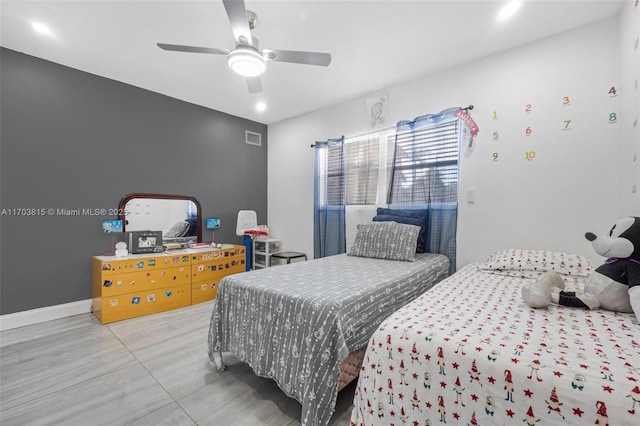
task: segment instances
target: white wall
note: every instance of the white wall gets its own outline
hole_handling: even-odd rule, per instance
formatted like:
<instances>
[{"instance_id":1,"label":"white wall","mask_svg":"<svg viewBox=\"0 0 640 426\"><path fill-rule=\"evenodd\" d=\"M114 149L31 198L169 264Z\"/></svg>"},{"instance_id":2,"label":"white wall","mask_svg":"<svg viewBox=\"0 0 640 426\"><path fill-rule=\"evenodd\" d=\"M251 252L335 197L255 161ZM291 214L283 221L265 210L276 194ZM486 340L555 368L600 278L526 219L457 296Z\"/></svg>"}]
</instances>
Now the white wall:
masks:
<instances>
[{"instance_id":1,"label":"white wall","mask_svg":"<svg viewBox=\"0 0 640 426\"><path fill-rule=\"evenodd\" d=\"M620 87L620 35L617 18L611 18L404 84L379 90L388 94L390 108L384 126L454 106L475 105L472 115L480 129L473 149L464 151L461 162L458 232L458 267L482 259L496 249L512 247L543 248L581 253L598 263L602 261L584 237L585 232L604 233L618 216L640 213L633 210L634 202L618 188L622 115L620 97L609 97L610 86ZM283 239L284 248L313 254L313 151L310 146L315 140L360 134L372 130L365 101L376 93L269 126L268 185L268 210L270 234ZM370 219L371 210L353 208L348 211L347 223L351 231L362 218ZM476 190L476 202L468 205L466 196L469 189ZM527 151L535 151L535 158L529 162L524 156ZM609 123L610 112L616 112L617 121ZM500 131L500 140L493 140L493 131ZM570 106L563 106L564 96L569 96ZM568 130L564 130L565 120L572 120ZM525 104L533 105L530 113L525 112ZM527 127L533 130L529 137L524 133ZM493 161L493 152L499 153L498 161ZM494 109L499 119L492 119Z\"/></svg>"},{"instance_id":2,"label":"white wall","mask_svg":"<svg viewBox=\"0 0 640 426\"><path fill-rule=\"evenodd\" d=\"M620 96L621 111L624 113L621 119L620 160L619 164L621 173L618 185L620 189L620 198L619 203L622 208L622 213L640 215L640 47L639 43L640 33L640 5L635 5L634 0L630 0L623 3L620 15L620 37L619 41L621 61Z\"/></svg>"}]
</instances>

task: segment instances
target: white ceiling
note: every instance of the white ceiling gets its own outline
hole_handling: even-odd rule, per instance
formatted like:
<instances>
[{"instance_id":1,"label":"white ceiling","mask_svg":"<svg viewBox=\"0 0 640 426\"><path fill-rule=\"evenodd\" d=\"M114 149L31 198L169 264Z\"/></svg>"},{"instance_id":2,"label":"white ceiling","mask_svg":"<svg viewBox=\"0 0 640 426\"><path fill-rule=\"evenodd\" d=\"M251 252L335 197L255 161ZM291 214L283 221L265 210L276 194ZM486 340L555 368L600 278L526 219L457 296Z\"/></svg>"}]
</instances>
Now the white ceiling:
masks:
<instances>
[{"instance_id":1,"label":"white ceiling","mask_svg":"<svg viewBox=\"0 0 640 426\"><path fill-rule=\"evenodd\" d=\"M0 45L4 47L196 104L263 123L270 124L333 104L380 91L390 86L617 14L622 2L618 0L526 1L510 21L498 22L496 15L507 1L411 1L397 0L375 1L290 1L246 0L246 7L258 14L259 24L252 34L260 40L260 48L327 52L333 56L329 68L269 61L262 79L263 93L249 95L245 79L229 70L224 56L163 51L156 46L156 42L234 49L235 41L221 0L195 1L54 1L0 1L1 22ZM31 23L36 21L48 25L52 34L44 37L32 30ZM260 113L255 107L258 100L266 103L267 109Z\"/></svg>"}]
</instances>

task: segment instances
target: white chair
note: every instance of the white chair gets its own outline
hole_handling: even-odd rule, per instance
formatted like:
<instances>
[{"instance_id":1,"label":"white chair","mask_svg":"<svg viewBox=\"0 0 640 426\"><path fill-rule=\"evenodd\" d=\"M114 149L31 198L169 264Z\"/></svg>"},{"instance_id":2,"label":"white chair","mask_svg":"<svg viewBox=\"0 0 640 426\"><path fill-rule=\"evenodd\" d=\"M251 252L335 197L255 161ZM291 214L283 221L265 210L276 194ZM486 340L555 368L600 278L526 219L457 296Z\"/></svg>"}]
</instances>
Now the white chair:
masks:
<instances>
[{"instance_id":1,"label":"white chair","mask_svg":"<svg viewBox=\"0 0 640 426\"><path fill-rule=\"evenodd\" d=\"M250 210L242 210L238 212L236 231L236 236L241 236L245 235L245 231L249 230L256 229L258 225L257 222L257 212Z\"/></svg>"}]
</instances>

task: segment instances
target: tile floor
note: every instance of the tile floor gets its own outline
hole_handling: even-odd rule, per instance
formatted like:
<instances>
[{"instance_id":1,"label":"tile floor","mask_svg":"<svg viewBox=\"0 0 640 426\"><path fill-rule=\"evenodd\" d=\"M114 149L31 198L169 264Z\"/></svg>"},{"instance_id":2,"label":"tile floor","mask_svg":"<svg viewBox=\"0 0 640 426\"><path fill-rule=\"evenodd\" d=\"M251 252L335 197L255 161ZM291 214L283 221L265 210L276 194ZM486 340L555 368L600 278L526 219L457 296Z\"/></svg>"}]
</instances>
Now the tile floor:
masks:
<instances>
[{"instance_id":1,"label":"tile floor","mask_svg":"<svg viewBox=\"0 0 640 426\"><path fill-rule=\"evenodd\" d=\"M230 354L225 354L225 361L229 367L225 372L219 372L207 357L207 334L212 301L177 310L103 325L92 314L84 314L16 329L0 332L0 422L3 426L16 425L73 425L82 426L105 425L186 425L245 426L262 425L285 426L300 425L300 403L284 395L274 381L256 376L249 367ZM335 413L331 421L332 426L348 425L355 386L355 381L339 394Z\"/></svg>"}]
</instances>

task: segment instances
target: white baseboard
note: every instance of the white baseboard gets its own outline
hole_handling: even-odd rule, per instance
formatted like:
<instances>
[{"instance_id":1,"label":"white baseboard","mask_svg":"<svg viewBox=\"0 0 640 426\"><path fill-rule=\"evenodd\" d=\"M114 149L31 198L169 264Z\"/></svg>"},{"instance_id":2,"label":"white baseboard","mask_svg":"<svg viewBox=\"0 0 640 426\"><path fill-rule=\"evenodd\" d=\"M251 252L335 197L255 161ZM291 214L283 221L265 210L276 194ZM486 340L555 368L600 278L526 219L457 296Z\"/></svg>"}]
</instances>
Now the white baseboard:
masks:
<instances>
[{"instance_id":1,"label":"white baseboard","mask_svg":"<svg viewBox=\"0 0 640 426\"><path fill-rule=\"evenodd\" d=\"M0 331L3 331L57 319L91 312L92 299L78 301L59 305L51 306L25 311L8 314L0 316Z\"/></svg>"}]
</instances>

